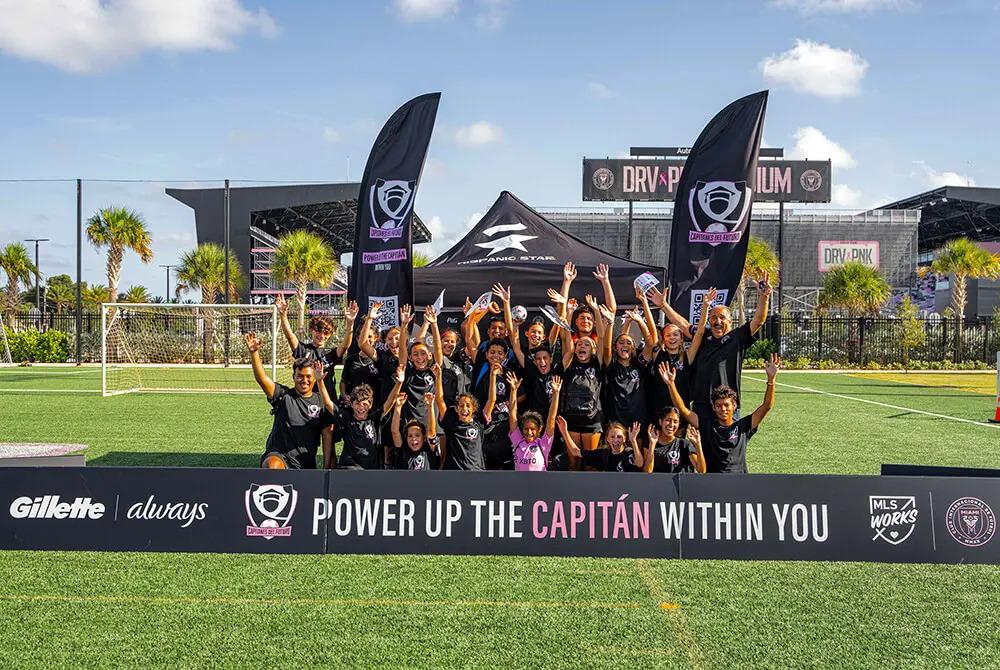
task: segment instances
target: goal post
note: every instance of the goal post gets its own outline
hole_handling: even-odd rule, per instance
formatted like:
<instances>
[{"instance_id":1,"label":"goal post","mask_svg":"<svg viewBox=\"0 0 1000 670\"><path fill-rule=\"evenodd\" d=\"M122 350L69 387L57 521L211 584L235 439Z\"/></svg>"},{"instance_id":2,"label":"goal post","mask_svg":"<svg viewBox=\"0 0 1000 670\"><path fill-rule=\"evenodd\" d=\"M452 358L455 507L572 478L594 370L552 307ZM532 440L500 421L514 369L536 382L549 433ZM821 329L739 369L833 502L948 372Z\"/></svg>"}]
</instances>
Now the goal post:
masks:
<instances>
[{"instance_id":1,"label":"goal post","mask_svg":"<svg viewBox=\"0 0 1000 670\"><path fill-rule=\"evenodd\" d=\"M13 365L13 361L11 353L7 331L6 322L2 313L0 313L0 341L0 366L8 366Z\"/></svg>"},{"instance_id":2,"label":"goal post","mask_svg":"<svg viewBox=\"0 0 1000 670\"><path fill-rule=\"evenodd\" d=\"M215 392L222 393L261 392L252 374L250 355L243 342L245 333L255 332L261 341L260 356L271 378L281 383L290 384L291 353L285 341L280 342L279 316L275 305L140 303L104 303L101 308L101 349L102 395L107 396L135 392Z\"/></svg>"}]
</instances>

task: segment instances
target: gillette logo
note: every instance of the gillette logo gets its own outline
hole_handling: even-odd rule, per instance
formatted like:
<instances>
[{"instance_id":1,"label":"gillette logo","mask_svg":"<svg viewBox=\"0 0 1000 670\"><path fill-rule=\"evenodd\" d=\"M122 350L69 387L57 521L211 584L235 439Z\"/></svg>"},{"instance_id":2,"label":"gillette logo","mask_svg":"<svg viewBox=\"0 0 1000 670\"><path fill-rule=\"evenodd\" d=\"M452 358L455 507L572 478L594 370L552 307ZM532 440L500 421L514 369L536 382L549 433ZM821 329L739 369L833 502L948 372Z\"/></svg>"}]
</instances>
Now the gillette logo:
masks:
<instances>
[{"instance_id":1,"label":"gillette logo","mask_svg":"<svg viewBox=\"0 0 1000 670\"><path fill-rule=\"evenodd\" d=\"M89 497L77 497L71 502L60 502L59 495L45 495L40 497L32 498L25 496L14 499L9 508L11 517L17 519L98 519L102 518L106 510L104 503L95 502Z\"/></svg>"}]
</instances>

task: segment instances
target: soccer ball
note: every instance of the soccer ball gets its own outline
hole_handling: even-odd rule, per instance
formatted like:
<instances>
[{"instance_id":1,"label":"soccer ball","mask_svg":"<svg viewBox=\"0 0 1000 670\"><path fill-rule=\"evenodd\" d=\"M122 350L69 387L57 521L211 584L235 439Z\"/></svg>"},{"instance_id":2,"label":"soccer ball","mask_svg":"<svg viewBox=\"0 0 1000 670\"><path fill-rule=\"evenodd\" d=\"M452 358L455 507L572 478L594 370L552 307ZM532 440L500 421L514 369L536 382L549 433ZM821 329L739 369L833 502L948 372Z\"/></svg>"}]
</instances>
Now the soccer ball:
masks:
<instances>
[{"instance_id":1,"label":"soccer ball","mask_svg":"<svg viewBox=\"0 0 1000 670\"><path fill-rule=\"evenodd\" d=\"M512 317L514 321L522 322L526 320L527 316L527 311L525 307L521 305L516 305L512 310Z\"/></svg>"}]
</instances>

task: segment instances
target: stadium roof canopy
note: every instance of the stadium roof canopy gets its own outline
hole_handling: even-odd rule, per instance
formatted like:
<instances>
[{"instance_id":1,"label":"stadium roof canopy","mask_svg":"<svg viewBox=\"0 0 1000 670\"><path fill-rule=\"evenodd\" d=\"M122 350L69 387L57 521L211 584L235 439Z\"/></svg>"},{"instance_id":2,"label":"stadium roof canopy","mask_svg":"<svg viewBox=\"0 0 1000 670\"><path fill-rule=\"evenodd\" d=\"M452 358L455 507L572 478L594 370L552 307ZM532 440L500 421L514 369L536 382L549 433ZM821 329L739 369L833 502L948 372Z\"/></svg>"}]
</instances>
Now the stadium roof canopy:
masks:
<instances>
[{"instance_id":1,"label":"stadium roof canopy","mask_svg":"<svg viewBox=\"0 0 1000 670\"><path fill-rule=\"evenodd\" d=\"M878 207L879 210L901 209L921 211L921 219L918 230L918 252L934 251L952 239L965 236L975 241L1000 241L1000 188L945 186Z\"/></svg>"}]
</instances>

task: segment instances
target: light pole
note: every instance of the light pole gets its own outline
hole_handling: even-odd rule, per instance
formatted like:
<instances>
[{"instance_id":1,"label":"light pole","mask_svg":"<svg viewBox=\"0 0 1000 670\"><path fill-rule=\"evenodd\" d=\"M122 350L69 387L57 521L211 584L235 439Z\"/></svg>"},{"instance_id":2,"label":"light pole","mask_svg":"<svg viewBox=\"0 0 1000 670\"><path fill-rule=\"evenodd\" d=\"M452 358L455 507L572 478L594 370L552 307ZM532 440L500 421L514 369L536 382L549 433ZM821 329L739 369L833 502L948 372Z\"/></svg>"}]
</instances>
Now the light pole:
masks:
<instances>
[{"instance_id":1,"label":"light pole","mask_svg":"<svg viewBox=\"0 0 1000 670\"><path fill-rule=\"evenodd\" d=\"M33 242L35 246L36 293L36 307L41 314L42 310L41 304L40 275L39 258L39 243L50 241L49 238L36 238L34 239L27 239L24 241Z\"/></svg>"},{"instance_id":2,"label":"light pole","mask_svg":"<svg viewBox=\"0 0 1000 670\"><path fill-rule=\"evenodd\" d=\"M166 268L166 293L165 298L167 303L171 303L170 296L170 272L171 268L179 267L177 265L165 264L161 264L160 267Z\"/></svg>"}]
</instances>

